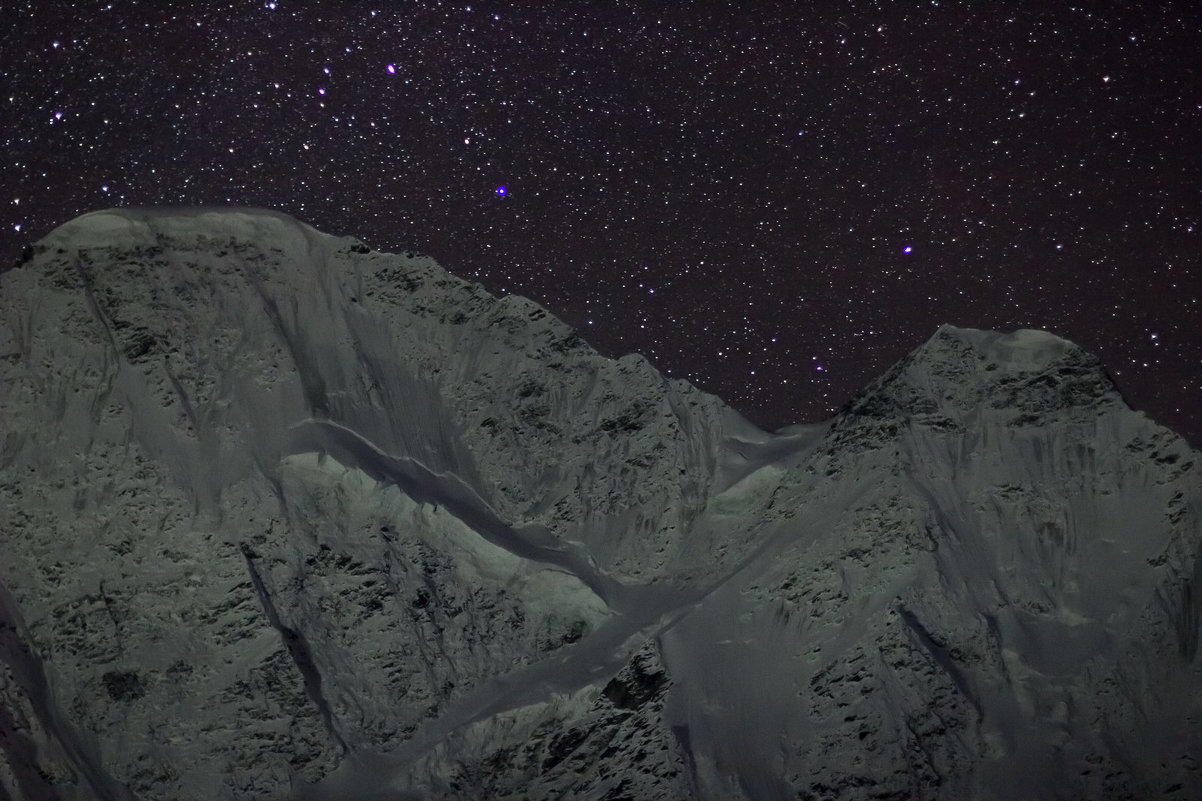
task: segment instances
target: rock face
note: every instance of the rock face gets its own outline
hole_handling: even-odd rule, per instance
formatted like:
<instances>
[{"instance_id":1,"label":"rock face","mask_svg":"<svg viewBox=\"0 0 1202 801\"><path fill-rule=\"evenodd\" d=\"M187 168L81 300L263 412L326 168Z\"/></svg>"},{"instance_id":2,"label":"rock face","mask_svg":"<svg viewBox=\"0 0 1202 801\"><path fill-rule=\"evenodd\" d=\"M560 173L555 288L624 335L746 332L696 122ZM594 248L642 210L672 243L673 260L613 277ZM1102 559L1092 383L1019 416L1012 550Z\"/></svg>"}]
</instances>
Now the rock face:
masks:
<instances>
[{"instance_id":1,"label":"rock face","mask_svg":"<svg viewBox=\"0 0 1202 801\"><path fill-rule=\"evenodd\" d=\"M125 210L91 213L52 232L0 281L0 799L731 799L1202 798L1202 663L1197 656L1202 594L1202 470L1187 443L1125 406L1099 364L1072 344L1043 332L994 333L945 327L826 423L766 434L688 383L665 380L639 356L605 360L534 302L494 297L419 256L383 254L266 211Z\"/></svg>"}]
</instances>

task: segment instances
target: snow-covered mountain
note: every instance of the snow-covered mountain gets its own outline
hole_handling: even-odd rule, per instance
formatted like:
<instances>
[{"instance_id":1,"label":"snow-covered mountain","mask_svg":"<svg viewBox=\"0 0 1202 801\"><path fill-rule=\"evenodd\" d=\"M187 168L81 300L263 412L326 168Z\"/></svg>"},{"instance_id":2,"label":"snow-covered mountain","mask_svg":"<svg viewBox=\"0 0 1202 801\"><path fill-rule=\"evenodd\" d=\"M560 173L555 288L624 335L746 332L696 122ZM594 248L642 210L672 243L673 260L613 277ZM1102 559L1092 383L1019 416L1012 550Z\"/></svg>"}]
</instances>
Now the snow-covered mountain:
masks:
<instances>
[{"instance_id":1,"label":"snow-covered mountain","mask_svg":"<svg viewBox=\"0 0 1202 801\"><path fill-rule=\"evenodd\" d=\"M0 279L0 799L964 799L1202 799L1202 661L1202 472L1197 451L1123 403L1099 363L1070 343L1044 332L993 333L946 326L826 423L765 434L689 383L665 379L638 355L606 360L538 305L518 297L496 298L420 256L384 254L270 212L244 210L112 210L87 215L57 229Z\"/></svg>"}]
</instances>

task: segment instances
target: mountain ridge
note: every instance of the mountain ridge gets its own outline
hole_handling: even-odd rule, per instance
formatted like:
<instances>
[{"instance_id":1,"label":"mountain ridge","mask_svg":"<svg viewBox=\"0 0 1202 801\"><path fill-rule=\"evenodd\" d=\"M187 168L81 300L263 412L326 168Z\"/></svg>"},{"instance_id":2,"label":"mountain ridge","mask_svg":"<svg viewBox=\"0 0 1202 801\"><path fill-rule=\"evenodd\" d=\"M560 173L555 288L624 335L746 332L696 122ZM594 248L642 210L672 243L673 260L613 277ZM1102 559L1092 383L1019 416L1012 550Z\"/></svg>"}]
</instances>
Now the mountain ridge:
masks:
<instances>
[{"instance_id":1,"label":"mountain ridge","mask_svg":"<svg viewBox=\"0 0 1202 801\"><path fill-rule=\"evenodd\" d=\"M270 211L98 211L57 228L1 279L0 581L13 624L0 652L0 707L16 732L0 753L0 784L11 797L412 798L532 797L837 798L1191 798L1201 794L1197 641L1202 599L1202 501L1193 449L1125 404L1099 362L1072 344L1043 331L1002 334L945 326L826 422L763 433L712 395L660 374L642 357L603 358L537 303L494 297L420 256L385 254Z\"/></svg>"}]
</instances>

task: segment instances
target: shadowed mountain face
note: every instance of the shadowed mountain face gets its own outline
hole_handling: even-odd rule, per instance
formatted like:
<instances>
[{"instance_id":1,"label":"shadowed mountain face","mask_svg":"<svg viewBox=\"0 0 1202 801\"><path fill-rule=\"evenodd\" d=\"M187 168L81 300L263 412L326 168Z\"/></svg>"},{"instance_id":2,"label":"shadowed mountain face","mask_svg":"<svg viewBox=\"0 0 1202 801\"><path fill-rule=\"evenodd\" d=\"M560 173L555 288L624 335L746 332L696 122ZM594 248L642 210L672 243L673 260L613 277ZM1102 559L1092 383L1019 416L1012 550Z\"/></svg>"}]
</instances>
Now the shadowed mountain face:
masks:
<instances>
[{"instance_id":1,"label":"shadowed mountain face","mask_svg":"<svg viewBox=\"0 0 1202 801\"><path fill-rule=\"evenodd\" d=\"M640 356L608 361L532 301L494 297L419 256L383 254L267 211L123 210L89 214L54 231L0 281L0 799L432 799L459 798L937 799L1202 798L1202 663L1197 656L1202 594L1202 466L1186 442L1124 405L1099 363L1070 343L1043 332L996 333L945 327L825 423L766 434L687 382L665 380Z\"/></svg>"}]
</instances>

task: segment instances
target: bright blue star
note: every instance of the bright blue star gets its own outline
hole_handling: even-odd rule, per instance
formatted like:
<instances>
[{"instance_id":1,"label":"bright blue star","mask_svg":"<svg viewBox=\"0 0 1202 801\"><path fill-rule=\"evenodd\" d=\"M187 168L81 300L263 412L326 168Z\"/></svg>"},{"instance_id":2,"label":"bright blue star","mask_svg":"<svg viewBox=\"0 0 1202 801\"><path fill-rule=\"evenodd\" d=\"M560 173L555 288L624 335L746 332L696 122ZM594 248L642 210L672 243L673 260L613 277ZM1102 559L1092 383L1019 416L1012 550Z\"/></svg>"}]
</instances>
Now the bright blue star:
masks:
<instances>
[{"instance_id":1,"label":"bright blue star","mask_svg":"<svg viewBox=\"0 0 1202 801\"><path fill-rule=\"evenodd\" d=\"M496 194L500 197L505 197L507 193L507 188L503 185L496 187Z\"/></svg>"}]
</instances>

